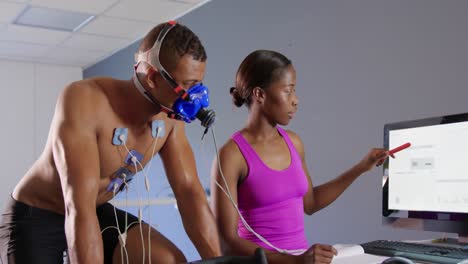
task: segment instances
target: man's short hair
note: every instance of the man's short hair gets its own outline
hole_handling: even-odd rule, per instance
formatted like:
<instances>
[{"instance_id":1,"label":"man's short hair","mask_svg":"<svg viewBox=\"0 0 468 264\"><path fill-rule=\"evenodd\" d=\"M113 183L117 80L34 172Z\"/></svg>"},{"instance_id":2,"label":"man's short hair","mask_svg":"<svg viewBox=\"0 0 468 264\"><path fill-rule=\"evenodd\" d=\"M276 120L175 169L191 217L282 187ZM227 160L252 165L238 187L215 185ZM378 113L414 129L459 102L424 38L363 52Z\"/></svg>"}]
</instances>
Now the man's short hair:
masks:
<instances>
[{"instance_id":1,"label":"man's short hair","mask_svg":"<svg viewBox=\"0 0 468 264\"><path fill-rule=\"evenodd\" d=\"M177 23L166 35L161 46L159 57L161 63L166 70L170 71L174 69L182 56L187 55L191 55L194 60L205 62L207 58L205 50L197 35L185 26ZM144 52L152 48L160 32L167 23L161 23L153 28L144 38L141 42L139 47L138 52Z\"/></svg>"}]
</instances>

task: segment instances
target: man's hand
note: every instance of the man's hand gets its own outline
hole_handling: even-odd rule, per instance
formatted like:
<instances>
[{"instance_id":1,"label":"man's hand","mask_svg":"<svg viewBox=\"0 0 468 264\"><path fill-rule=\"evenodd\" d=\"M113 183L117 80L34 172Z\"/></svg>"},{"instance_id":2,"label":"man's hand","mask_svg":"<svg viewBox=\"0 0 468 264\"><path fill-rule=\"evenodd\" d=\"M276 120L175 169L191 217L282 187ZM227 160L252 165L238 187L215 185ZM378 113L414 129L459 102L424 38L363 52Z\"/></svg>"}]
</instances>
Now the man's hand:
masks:
<instances>
[{"instance_id":1,"label":"man's hand","mask_svg":"<svg viewBox=\"0 0 468 264\"><path fill-rule=\"evenodd\" d=\"M331 263L333 258L337 253L336 249L334 248L330 245L319 244L315 244L309 248L306 252L299 256L299 260L298 263L305 264L327 264Z\"/></svg>"}]
</instances>

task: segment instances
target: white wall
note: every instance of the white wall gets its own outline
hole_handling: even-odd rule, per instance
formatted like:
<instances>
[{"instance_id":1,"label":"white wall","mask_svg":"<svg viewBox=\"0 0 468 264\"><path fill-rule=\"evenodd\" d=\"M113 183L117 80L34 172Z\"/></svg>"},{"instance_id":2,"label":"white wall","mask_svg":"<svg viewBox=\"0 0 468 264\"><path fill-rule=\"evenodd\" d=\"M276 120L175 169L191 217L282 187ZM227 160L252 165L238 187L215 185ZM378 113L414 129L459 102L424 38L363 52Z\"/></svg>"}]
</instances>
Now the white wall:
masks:
<instances>
[{"instance_id":1,"label":"white wall","mask_svg":"<svg viewBox=\"0 0 468 264\"><path fill-rule=\"evenodd\" d=\"M16 184L40 154L45 144L57 97L60 91L70 82L82 79L82 68L68 67L0 60L0 81L1 85L0 112L2 117L0 133L1 144L0 161L2 182L0 186L0 209L4 206L6 200Z\"/></svg>"}]
</instances>

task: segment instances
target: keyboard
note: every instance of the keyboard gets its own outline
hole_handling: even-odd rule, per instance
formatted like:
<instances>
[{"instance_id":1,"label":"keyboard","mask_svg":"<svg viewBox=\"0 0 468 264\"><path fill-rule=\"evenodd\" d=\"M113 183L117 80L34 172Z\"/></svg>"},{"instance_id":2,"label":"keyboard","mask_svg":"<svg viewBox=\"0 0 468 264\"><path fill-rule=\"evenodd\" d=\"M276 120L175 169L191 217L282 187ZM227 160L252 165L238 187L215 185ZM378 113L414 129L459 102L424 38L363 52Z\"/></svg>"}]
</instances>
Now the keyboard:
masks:
<instances>
[{"instance_id":1,"label":"keyboard","mask_svg":"<svg viewBox=\"0 0 468 264\"><path fill-rule=\"evenodd\" d=\"M361 245L364 249L365 253L377 255L392 256L400 256L414 260L432 263L449 264L455 264L460 262L463 260L468 259L468 248L461 248L441 246L426 244L395 241L383 240L375 240Z\"/></svg>"}]
</instances>

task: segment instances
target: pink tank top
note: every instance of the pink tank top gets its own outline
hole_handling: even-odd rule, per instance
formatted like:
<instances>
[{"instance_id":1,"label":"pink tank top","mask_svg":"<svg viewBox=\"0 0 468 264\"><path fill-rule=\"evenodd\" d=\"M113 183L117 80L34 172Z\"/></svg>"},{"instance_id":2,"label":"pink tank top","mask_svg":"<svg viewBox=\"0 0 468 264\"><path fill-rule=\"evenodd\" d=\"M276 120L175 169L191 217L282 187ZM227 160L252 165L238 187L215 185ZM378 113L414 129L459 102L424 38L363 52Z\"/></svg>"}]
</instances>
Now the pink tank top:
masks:
<instances>
[{"instance_id":1,"label":"pink tank top","mask_svg":"<svg viewBox=\"0 0 468 264\"><path fill-rule=\"evenodd\" d=\"M304 220L303 197L308 189L308 184L307 177L303 169L301 159L287 133L279 127L276 128L287 144L290 154L291 162L288 168L280 171L269 168L260 158L240 132L233 134L232 138L238 146L247 163L248 169L248 175L238 187L238 206L242 215L253 230L262 236L276 247L287 250L304 249L308 249L308 244L304 230ZM275 250L264 243L244 227L243 223L239 219L238 226L238 235L242 238L250 241L270 250Z\"/></svg>"}]
</instances>

